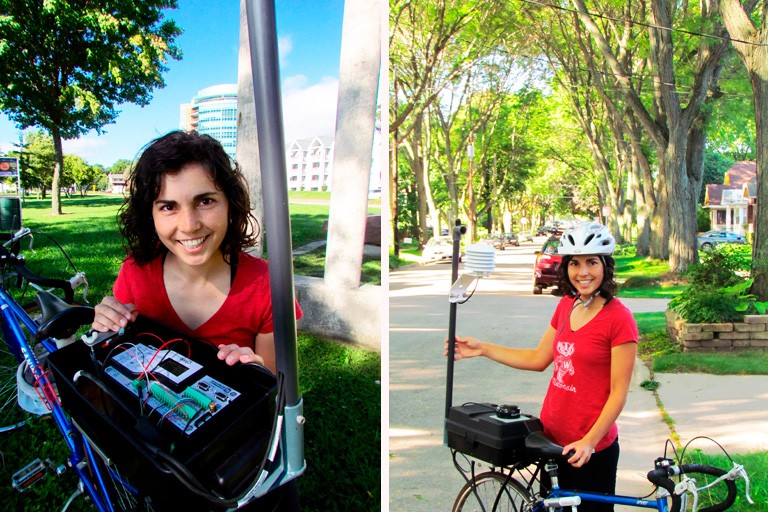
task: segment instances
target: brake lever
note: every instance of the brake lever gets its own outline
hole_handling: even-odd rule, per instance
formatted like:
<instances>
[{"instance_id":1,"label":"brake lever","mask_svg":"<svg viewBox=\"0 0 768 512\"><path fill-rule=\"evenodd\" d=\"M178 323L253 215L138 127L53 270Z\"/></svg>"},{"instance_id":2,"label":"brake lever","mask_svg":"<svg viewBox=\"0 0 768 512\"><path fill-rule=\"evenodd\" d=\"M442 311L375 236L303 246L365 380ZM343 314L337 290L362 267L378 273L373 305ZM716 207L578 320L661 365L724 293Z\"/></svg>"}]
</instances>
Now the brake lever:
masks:
<instances>
[{"instance_id":1,"label":"brake lever","mask_svg":"<svg viewBox=\"0 0 768 512\"><path fill-rule=\"evenodd\" d=\"M734 465L733 469L729 472L729 476L733 474L733 479L734 479L740 476L745 479L745 495L748 502L753 505L754 503L750 495L750 481L746 470L743 465L737 464L734 460L733 465Z\"/></svg>"},{"instance_id":2,"label":"brake lever","mask_svg":"<svg viewBox=\"0 0 768 512\"><path fill-rule=\"evenodd\" d=\"M87 297L89 286L87 279L84 272L80 271L75 274L69 281L71 288L72 286L73 291L77 289L80 285L84 285L83 294L83 301L85 304L89 304Z\"/></svg>"}]
</instances>

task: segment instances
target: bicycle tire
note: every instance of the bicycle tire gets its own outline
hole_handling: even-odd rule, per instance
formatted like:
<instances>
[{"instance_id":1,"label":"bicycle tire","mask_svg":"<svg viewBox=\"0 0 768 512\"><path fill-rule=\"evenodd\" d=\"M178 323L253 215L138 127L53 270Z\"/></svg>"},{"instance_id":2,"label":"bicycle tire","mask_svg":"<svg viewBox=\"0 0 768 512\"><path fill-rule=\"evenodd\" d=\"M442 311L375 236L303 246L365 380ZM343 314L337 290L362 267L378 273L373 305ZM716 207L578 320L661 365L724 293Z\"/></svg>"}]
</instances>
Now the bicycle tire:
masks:
<instances>
[{"instance_id":1,"label":"bicycle tire","mask_svg":"<svg viewBox=\"0 0 768 512\"><path fill-rule=\"evenodd\" d=\"M142 495L135 489L121 476L118 468L110 461L104 458L99 449L92 444L81 433L82 443L89 443L93 457L86 456L85 460L88 466L89 475L92 482L97 483L96 470L102 475L104 485L102 492L107 492L115 512L155 512L150 498Z\"/></svg>"},{"instance_id":2,"label":"bicycle tire","mask_svg":"<svg viewBox=\"0 0 768 512\"><path fill-rule=\"evenodd\" d=\"M489 471L477 475L463 486L458 494L451 512L520 512L528 510L533 500L530 494L518 480L508 475L493 471Z\"/></svg>"},{"instance_id":3,"label":"bicycle tire","mask_svg":"<svg viewBox=\"0 0 768 512\"><path fill-rule=\"evenodd\" d=\"M10 335L4 323L0 321L3 325L0 331L3 341L0 345L0 419L1 417L0 432L10 431L23 425L33 414L24 410L18 403L17 370L23 359L18 351L13 351L6 341L6 336ZM0 278L0 285L9 294L18 289L16 285L17 275L13 273L4 272ZM39 311L37 304L33 302L22 304L23 309L33 318Z\"/></svg>"}]
</instances>

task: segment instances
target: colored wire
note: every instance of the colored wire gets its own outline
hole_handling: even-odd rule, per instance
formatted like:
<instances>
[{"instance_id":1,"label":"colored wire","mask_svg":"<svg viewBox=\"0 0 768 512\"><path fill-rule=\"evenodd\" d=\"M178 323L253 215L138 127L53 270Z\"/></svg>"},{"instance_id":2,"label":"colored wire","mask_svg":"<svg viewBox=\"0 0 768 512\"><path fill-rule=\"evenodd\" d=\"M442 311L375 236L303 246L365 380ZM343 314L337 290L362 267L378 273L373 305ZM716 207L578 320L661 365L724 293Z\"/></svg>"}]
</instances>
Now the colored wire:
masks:
<instances>
[{"instance_id":1,"label":"colored wire","mask_svg":"<svg viewBox=\"0 0 768 512\"><path fill-rule=\"evenodd\" d=\"M188 398L180 398L173 407L168 410L160 419L158 422L158 426L171 414L180 409L185 404L197 405L194 401ZM188 419L181 413L176 413L178 417L184 419ZM198 412L200 408L196 408Z\"/></svg>"}]
</instances>

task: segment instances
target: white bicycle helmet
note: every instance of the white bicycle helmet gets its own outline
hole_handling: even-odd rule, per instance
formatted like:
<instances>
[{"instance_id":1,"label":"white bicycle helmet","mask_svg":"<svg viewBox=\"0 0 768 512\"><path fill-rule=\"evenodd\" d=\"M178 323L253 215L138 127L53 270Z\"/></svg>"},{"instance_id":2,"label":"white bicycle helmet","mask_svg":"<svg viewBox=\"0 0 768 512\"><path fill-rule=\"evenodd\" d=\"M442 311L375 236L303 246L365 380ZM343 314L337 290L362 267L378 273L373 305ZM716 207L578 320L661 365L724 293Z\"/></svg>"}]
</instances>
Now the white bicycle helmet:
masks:
<instances>
[{"instance_id":1,"label":"white bicycle helmet","mask_svg":"<svg viewBox=\"0 0 768 512\"><path fill-rule=\"evenodd\" d=\"M606 227L596 222L582 222L567 230L563 233L558 250L558 254L565 255L611 255L614 251L616 245L615 240Z\"/></svg>"}]
</instances>

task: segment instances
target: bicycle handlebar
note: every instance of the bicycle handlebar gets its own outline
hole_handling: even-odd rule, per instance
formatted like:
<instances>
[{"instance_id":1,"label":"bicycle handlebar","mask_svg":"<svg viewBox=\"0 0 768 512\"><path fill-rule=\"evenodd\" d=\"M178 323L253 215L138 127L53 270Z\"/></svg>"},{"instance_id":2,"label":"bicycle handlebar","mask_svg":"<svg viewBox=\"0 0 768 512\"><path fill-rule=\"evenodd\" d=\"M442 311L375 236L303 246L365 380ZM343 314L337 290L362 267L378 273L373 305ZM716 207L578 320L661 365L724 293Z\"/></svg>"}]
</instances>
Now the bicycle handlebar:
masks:
<instances>
[{"instance_id":1,"label":"bicycle handlebar","mask_svg":"<svg viewBox=\"0 0 768 512\"><path fill-rule=\"evenodd\" d=\"M3 243L3 247L8 247L12 245L17 241L26 236L31 236L31 230L26 227L22 227L22 228L12 235L11 235L10 239Z\"/></svg>"},{"instance_id":2,"label":"bicycle handlebar","mask_svg":"<svg viewBox=\"0 0 768 512\"><path fill-rule=\"evenodd\" d=\"M728 474L728 472L720 468L712 466L700 464L685 464L687 465L661 467L651 471L647 475L648 480L652 483L667 490L672 500L672 505L669 512L680 512L681 504L682 501L679 493L676 492L676 483L669 477L692 473L697 473L706 474L718 477ZM735 502L737 491L735 483L732 479L726 479L725 481L728 491L726 498L721 502L699 510L701 512L720 512L726 510Z\"/></svg>"},{"instance_id":3,"label":"bicycle handlebar","mask_svg":"<svg viewBox=\"0 0 768 512\"><path fill-rule=\"evenodd\" d=\"M0 245L0 262L11 265L15 268L18 275L32 283L43 287L54 288L62 290L64 294L64 300L68 303L74 302L74 289L81 284L85 284L85 291L87 294L87 281L84 273L79 272L69 280L46 278L33 273L26 265L23 259L21 259L7 248L6 244ZM11 244L29 233L28 229L24 228L12 236L9 241ZM21 236L16 236L25 231Z\"/></svg>"}]
</instances>

